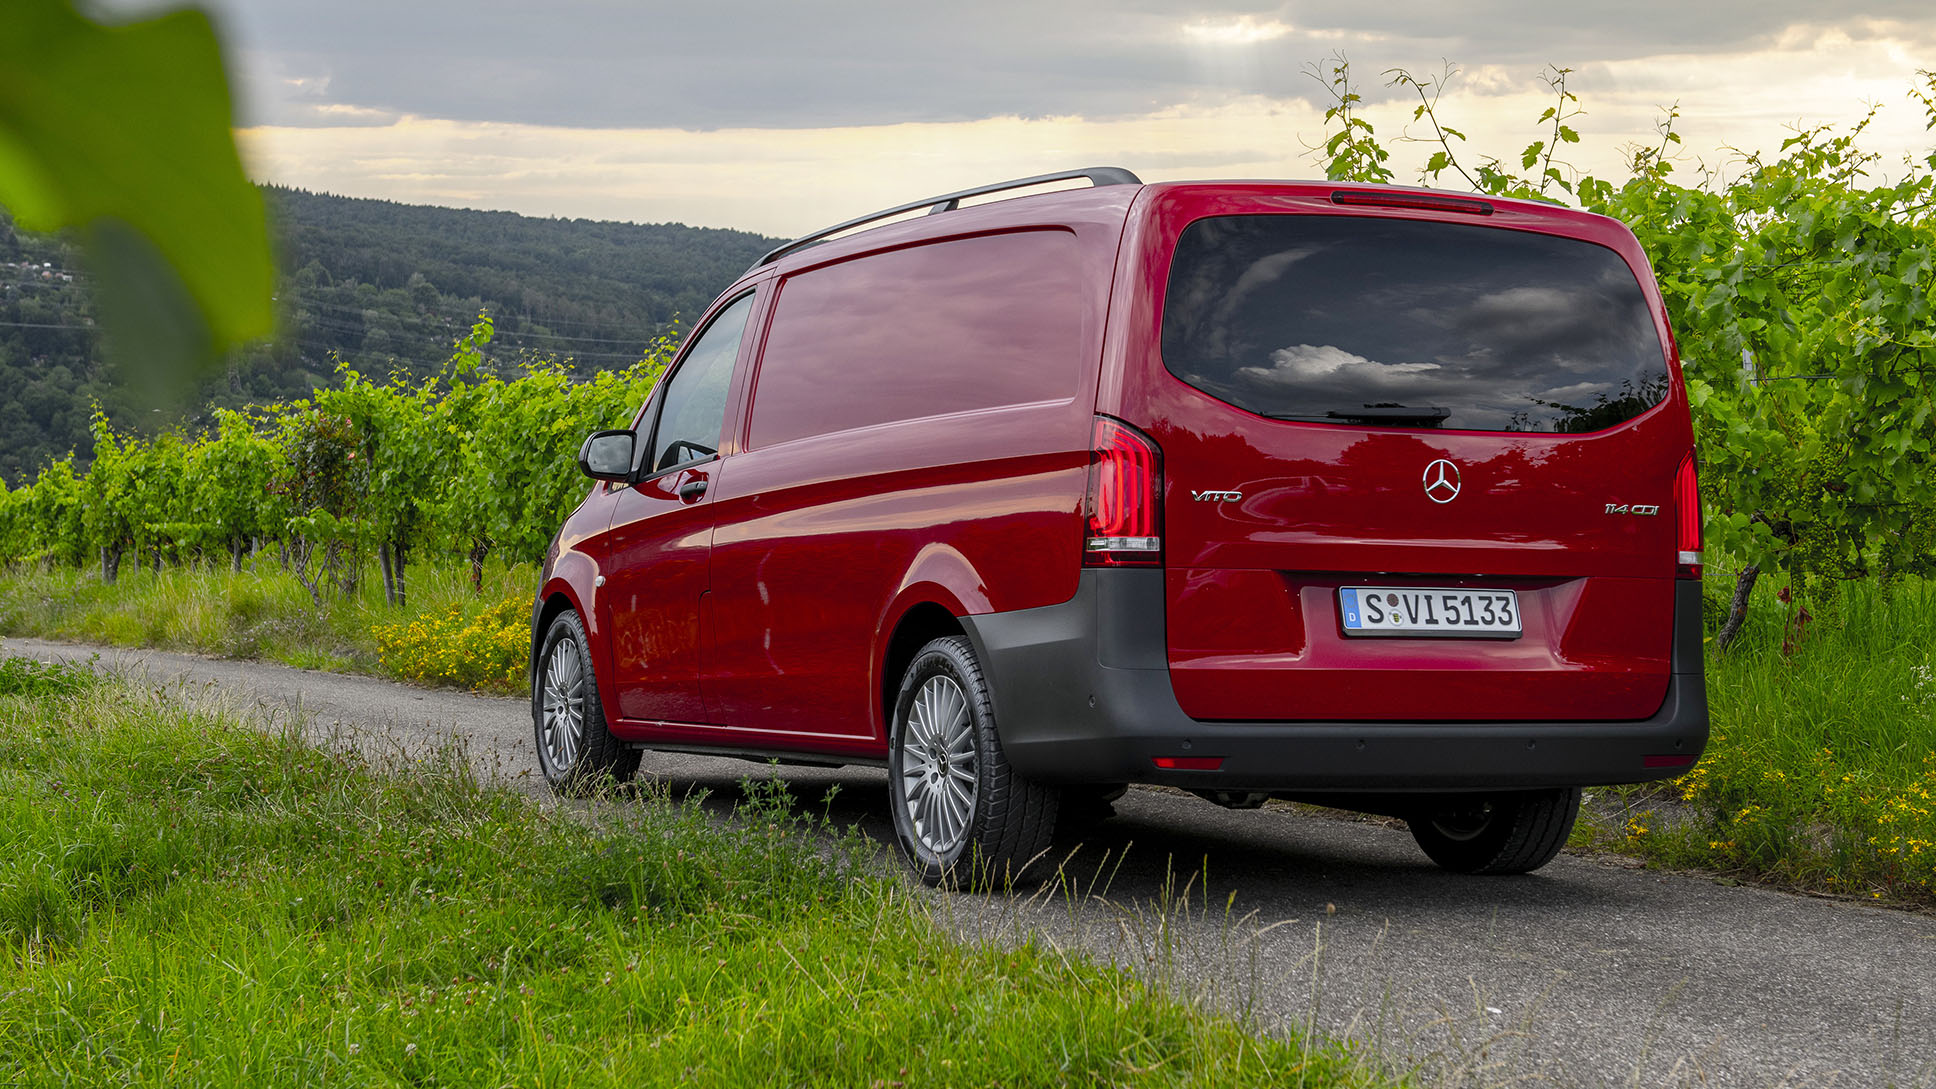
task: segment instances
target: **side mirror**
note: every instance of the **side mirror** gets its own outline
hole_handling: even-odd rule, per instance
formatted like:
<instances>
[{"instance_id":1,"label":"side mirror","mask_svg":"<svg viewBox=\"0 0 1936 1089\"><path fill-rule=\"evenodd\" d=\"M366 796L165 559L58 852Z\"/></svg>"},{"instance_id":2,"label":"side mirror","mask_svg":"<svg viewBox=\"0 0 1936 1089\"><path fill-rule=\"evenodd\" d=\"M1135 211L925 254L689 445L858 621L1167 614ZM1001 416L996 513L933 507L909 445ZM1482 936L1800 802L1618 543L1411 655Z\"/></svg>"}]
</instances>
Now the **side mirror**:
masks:
<instances>
[{"instance_id":1,"label":"side mirror","mask_svg":"<svg viewBox=\"0 0 1936 1089\"><path fill-rule=\"evenodd\" d=\"M597 431L587 438L578 455L578 465L586 475L598 480L621 482L629 481L632 477L635 441L635 434L628 430Z\"/></svg>"}]
</instances>

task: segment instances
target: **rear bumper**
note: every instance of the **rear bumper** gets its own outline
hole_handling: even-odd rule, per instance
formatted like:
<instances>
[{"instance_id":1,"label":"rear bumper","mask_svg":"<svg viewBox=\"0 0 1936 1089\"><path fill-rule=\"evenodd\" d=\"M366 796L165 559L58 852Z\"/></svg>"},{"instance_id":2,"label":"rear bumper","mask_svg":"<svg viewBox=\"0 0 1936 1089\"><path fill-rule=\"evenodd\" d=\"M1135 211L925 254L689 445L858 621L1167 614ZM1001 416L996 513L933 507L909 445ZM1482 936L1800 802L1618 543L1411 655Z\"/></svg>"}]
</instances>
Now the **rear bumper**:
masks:
<instances>
[{"instance_id":1,"label":"rear bumper","mask_svg":"<svg viewBox=\"0 0 1936 1089\"><path fill-rule=\"evenodd\" d=\"M993 688L997 724L1007 758L1019 773L1049 782L1146 782L1203 790L1364 793L1368 794L1577 786L1640 782L1677 776L1689 766L1662 758L1699 758L1709 734L1702 656L1700 588L1695 581L1677 583L1672 671L1664 701L1655 715L1640 721L1485 722L1214 722L1194 720L1180 708L1170 683L1164 632L1164 588L1161 570L1088 569L1072 599L1057 606L962 618ZM1215 770L1160 770L1152 761L1159 757L1221 757Z\"/></svg>"}]
</instances>

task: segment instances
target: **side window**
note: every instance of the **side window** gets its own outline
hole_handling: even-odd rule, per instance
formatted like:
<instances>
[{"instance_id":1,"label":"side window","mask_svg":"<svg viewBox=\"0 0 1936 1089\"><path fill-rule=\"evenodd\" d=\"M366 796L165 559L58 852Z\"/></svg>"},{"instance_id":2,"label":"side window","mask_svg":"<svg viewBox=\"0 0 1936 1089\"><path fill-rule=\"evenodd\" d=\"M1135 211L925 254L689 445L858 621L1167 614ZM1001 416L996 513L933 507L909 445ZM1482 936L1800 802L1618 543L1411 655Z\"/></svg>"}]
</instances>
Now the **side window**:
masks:
<instances>
[{"instance_id":1,"label":"side window","mask_svg":"<svg viewBox=\"0 0 1936 1089\"><path fill-rule=\"evenodd\" d=\"M943 414L1072 397L1080 380L1083 303L1079 255L1073 235L1061 230L1041 230L943 241L864 257L794 275L781 287L765 341L751 409L749 448L759 449L796 439Z\"/></svg>"},{"instance_id":2,"label":"side window","mask_svg":"<svg viewBox=\"0 0 1936 1089\"><path fill-rule=\"evenodd\" d=\"M701 331L667 384L653 440L649 445L650 463L644 470L648 475L716 455L725 416L727 395L739 346L751 309L753 294L749 292L723 310L713 322Z\"/></svg>"}]
</instances>

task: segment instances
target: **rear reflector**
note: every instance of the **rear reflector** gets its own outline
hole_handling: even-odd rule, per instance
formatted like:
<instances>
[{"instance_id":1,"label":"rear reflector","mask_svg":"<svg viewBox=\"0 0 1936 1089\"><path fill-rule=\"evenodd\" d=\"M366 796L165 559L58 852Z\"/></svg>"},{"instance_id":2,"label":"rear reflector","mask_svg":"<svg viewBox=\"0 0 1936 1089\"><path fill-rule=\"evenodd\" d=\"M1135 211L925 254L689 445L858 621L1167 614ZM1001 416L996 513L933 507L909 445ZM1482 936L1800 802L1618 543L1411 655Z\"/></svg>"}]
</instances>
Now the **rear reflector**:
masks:
<instances>
[{"instance_id":1,"label":"rear reflector","mask_svg":"<svg viewBox=\"0 0 1936 1089\"><path fill-rule=\"evenodd\" d=\"M1332 192L1330 199L1336 205L1382 206L1483 215L1493 214L1493 206L1485 201L1454 196L1393 191L1365 190L1342 190Z\"/></svg>"},{"instance_id":2,"label":"rear reflector","mask_svg":"<svg viewBox=\"0 0 1936 1089\"><path fill-rule=\"evenodd\" d=\"M1701 577L1702 526L1697 468L1694 453L1690 451L1679 466L1674 485L1674 499L1676 526L1677 577L1697 579Z\"/></svg>"},{"instance_id":3,"label":"rear reflector","mask_svg":"<svg viewBox=\"0 0 1936 1089\"><path fill-rule=\"evenodd\" d=\"M1220 769L1225 758L1219 757L1153 757L1152 762L1155 767L1166 770L1193 770L1212 771Z\"/></svg>"},{"instance_id":4,"label":"rear reflector","mask_svg":"<svg viewBox=\"0 0 1936 1089\"><path fill-rule=\"evenodd\" d=\"M1162 563L1160 484L1160 452L1151 440L1119 421L1099 416L1094 423L1092 457L1085 507L1084 564L1090 566L1156 566Z\"/></svg>"},{"instance_id":5,"label":"rear reflector","mask_svg":"<svg viewBox=\"0 0 1936 1089\"><path fill-rule=\"evenodd\" d=\"M1660 768L1678 768L1691 766L1697 758L1693 755L1681 754L1652 754L1643 756L1643 767L1651 769Z\"/></svg>"}]
</instances>

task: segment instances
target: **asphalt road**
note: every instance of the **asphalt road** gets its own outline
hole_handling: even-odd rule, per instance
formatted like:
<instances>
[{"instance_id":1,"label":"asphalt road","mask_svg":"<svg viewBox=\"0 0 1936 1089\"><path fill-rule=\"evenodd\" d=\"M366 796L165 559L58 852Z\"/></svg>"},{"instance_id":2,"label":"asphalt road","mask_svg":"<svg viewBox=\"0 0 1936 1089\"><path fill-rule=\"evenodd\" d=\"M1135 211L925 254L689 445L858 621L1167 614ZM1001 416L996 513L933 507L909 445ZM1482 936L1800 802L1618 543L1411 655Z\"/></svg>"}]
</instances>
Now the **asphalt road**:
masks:
<instances>
[{"instance_id":1,"label":"asphalt road","mask_svg":"<svg viewBox=\"0 0 1936 1089\"><path fill-rule=\"evenodd\" d=\"M1639 870L1618 860L1564 855L1533 876L1469 879L1432 868L1400 827L1315 817L1285 808L1233 813L1182 795L1137 789L1117 804L1119 816L1074 850L1070 882L1028 900L942 896L938 910L963 934L1000 941L1030 937L1117 961L1251 1015L1267 1030L1299 1035L1312 1027L1361 1039L1397 1061L1422 1064L1422 1085L1741 1086L1936 1086L1936 917ZM403 686L386 681L160 652L124 652L9 638L4 649L48 659L100 655L102 666L143 672L156 683L180 681L187 697L302 716L307 729L398 752L460 736L478 767L540 795L527 702ZM884 777L876 770L782 768L797 797L813 800L838 783L831 811L887 842ZM643 772L681 791L698 786L730 800L742 778L774 774L767 766L724 759L647 754Z\"/></svg>"}]
</instances>

